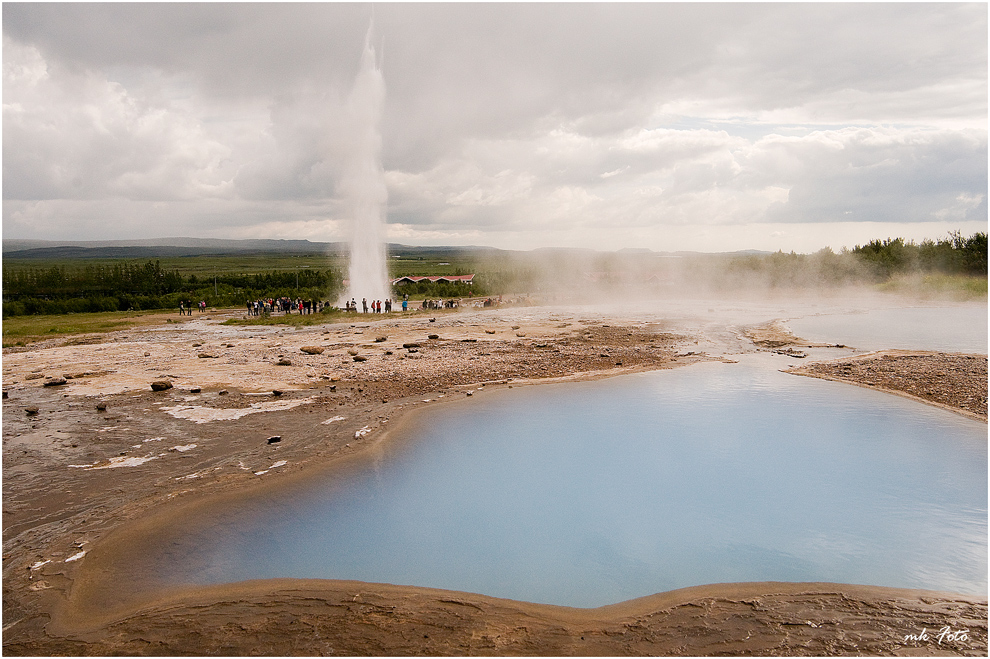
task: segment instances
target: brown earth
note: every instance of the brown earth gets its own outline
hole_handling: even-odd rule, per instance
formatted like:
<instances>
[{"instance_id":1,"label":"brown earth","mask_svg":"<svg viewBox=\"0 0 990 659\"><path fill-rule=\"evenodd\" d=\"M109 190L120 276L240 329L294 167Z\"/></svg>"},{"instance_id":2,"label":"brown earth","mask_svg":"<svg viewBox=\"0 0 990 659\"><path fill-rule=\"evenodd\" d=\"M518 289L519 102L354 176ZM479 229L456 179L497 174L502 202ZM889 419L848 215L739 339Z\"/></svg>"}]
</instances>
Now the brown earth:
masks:
<instances>
[{"instance_id":1,"label":"brown earth","mask_svg":"<svg viewBox=\"0 0 990 659\"><path fill-rule=\"evenodd\" d=\"M791 373L853 383L917 399L987 421L987 355L980 355L892 350L844 359L815 363L789 370Z\"/></svg>"},{"instance_id":2,"label":"brown earth","mask_svg":"<svg viewBox=\"0 0 990 659\"><path fill-rule=\"evenodd\" d=\"M158 594L128 602L127 587L112 580L120 535L188 505L206 505L259 488L269 488L341 463L377 445L407 410L486 393L490 389L683 365L705 360L734 361L698 351L698 337L674 331L663 323L626 320L603 322L598 316L543 310L438 313L430 318L357 317L351 322L297 329L220 326L218 317L68 340L53 340L4 353L3 494L3 650L7 655L188 654L455 654L987 654L986 600L950 594L826 584L743 584L706 586L671 592L598 609L566 609L428 589L324 580L279 580ZM117 608L98 604L108 593L121 599ZM174 386L153 392L150 383L161 379ZM947 626L957 635L934 640L937 631ZM929 638L905 639L926 629Z\"/></svg>"}]
</instances>

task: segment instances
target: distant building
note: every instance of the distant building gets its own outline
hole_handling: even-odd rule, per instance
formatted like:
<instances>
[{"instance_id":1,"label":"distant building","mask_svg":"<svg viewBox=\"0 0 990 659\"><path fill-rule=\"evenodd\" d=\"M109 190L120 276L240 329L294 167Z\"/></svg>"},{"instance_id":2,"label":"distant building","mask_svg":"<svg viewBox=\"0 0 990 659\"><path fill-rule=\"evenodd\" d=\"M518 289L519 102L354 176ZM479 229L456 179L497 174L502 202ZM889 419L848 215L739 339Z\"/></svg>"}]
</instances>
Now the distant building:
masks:
<instances>
[{"instance_id":1,"label":"distant building","mask_svg":"<svg viewBox=\"0 0 990 659\"><path fill-rule=\"evenodd\" d=\"M441 282L458 283L463 283L469 285L473 284L474 273L467 275L435 276L408 276L397 278L392 280L391 284L395 286L400 286L418 283L423 281L427 281L431 283Z\"/></svg>"}]
</instances>

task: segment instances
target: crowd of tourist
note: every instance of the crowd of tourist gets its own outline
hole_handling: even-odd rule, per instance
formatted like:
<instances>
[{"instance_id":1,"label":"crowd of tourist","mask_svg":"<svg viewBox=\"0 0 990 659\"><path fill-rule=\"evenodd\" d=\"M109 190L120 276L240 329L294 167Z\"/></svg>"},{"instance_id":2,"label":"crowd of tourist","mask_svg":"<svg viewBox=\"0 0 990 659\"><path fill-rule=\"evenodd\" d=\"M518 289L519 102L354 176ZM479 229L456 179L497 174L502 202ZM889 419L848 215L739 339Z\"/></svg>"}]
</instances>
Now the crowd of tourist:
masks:
<instances>
[{"instance_id":1,"label":"crowd of tourist","mask_svg":"<svg viewBox=\"0 0 990 659\"><path fill-rule=\"evenodd\" d=\"M326 309L330 308L330 302L298 298L281 297L247 301L246 306L249 315L259 316L279 312L286 314L297 313L302 314L319 313Z\"/></svg>"}]
</instances>

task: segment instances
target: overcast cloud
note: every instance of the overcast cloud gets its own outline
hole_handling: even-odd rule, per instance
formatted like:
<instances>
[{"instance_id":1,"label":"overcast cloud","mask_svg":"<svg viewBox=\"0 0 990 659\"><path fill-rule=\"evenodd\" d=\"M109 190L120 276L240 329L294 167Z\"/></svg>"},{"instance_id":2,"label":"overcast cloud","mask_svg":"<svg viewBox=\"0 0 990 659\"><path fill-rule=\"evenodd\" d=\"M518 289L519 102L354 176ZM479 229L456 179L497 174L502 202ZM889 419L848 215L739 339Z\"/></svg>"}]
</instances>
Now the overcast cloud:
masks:
<instances>
[{"instance_id":1,"label":"overcast cloud","mask_svg":"<svg viewBox=\"0 0 990 659\"><path fill-rule=\"evenodd\" d=\"M387 88L381 138L388 191L388 240L410 244L473 244L522 249L544 246L717 250L757 248L811 251L827 245L837 249L880 237L937 238L954 229L969 233L987 228L987 4L374 4L3 4L3 234L5 238L96 239L168 237L347 239L349 210L338 198L350 136L346 104L370 21Z\"/></svg>"}]
</instances>

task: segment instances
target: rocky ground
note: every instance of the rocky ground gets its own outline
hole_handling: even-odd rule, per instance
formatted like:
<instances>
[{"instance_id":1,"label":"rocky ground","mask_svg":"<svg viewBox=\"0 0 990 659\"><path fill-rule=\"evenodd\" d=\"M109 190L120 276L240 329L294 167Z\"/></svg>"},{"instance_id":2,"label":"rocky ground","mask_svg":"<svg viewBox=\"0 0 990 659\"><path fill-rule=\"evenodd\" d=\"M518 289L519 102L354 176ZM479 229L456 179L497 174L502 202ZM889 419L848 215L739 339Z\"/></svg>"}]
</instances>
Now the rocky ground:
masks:
<instances>
[{"instance_id":1,"label":"rocky ground","mask_svg":"<svg viewBox=\"0 0 990 659\"><path fill-rule=\"evenodd\" d=\"M43 343L3 352L3 495L4 653L11 655L92 654L515 654L902 653L986 653L986 601L952 595L830 586L752 584L742 591L705 587L594 610L561 609L430 590L337 582L265 583L184 593L107 617L92 606L85 583L112 583L112 563L99 563L114 552L105 539L162 511L282 482L344 459L377 443L407 410L503 387L677 366L714 358L729 362L740 351L800 349L803 344L776 325L724 328L707 320L691 329L644 317L605 318L601 315L542 308L435 313L410 317L355 317L352 321L305 328L224 326L225 313L198 316L187 322ZM903 641L905 633L968 624L969 638L949 644ZM975 381L938 379L949 405L974 396ZM931 383L931 371L901 369L904 379ZM983 356L982 402L986 414L986 360Z\"/></svg>"},{"instance_id":2,"label":"rocky ground","mask_svg":"<svg viewBox=\"0 0 990 659\"><path fill-rule=\"evenodd\" d=\"M983 355L953 354L910 351L886 351L844 359L815 363L788 371L797 374L849 382L905 395L982 419L987 421L987 357Z\"/></svg>"}]
</instances>

